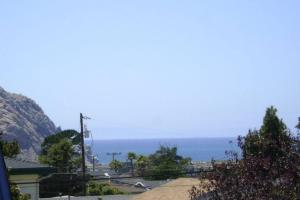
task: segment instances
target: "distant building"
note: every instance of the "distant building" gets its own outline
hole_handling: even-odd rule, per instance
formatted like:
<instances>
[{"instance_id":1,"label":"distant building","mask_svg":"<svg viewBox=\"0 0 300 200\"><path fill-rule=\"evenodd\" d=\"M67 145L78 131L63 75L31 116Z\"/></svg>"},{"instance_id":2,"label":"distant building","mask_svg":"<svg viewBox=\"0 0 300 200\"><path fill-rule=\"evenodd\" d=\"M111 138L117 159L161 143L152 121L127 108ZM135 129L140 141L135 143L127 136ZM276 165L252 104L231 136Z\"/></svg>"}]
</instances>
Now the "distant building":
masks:
<instances>
[{"instance_id":1,"label":"distant building","mask_svg":"<svg viewBox=\"0 0 300 200\"><path fill-rule=\"evenodd\" d=\"M9 179L10 183L14 183L17 184L17 185L20 190L22 194L24 194L28 195L30 200L38 200L39 198L39 180L41 176L45 176L56 171L55 169L46 165L44 165L37 163L29 161L25 161L20 159L12 158L5 158L6 167L7 167L9 174Z\"/></svg>"}]
</instances>

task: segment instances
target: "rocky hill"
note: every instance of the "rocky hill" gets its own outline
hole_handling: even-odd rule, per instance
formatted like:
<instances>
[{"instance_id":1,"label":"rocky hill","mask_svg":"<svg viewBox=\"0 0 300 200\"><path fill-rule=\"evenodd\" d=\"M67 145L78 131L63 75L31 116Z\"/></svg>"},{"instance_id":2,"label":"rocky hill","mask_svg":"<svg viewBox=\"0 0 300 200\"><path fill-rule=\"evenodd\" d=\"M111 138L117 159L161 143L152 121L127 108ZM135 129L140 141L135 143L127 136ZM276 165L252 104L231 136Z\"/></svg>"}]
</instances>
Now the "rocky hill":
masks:
<instances>
[{"instance_id":1,"label":"rocky hill","mask_svg":"<svg viewBox=\"0 0 300 200\"><path fill-rule=\"evenodd\" d=\"M3 132L5 134L0 139L11 140L16 139L19 143L22 150L22 156L30 160L36 160L38 154L40 150L40 146L44 138L58 131L58 130L52 121L46 116L41 108L32 100L22 95L7 92L2 88L0 86L0 132Z\"/></svg>"}]
</instances>

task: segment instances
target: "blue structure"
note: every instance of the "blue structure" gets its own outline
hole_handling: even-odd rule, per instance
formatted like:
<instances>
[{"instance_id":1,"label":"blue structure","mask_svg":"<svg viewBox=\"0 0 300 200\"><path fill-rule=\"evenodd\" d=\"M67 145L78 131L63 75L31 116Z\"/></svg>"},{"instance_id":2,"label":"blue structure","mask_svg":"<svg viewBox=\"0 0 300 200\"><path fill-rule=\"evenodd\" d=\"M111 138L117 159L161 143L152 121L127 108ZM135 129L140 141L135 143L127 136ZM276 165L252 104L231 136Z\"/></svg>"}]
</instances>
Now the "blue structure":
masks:
<instances>
[{"instance_id":1,"label":"blue structure","mask_svg":"<svg viewBox=\"0 0 300 200\"><path fill-rule=\"evenodd\" d=\"M0 146L0 200L12 200L10 190L7 174L6 166L4 160L4 159L1 148Z\"/></svg>"}]
</instances>

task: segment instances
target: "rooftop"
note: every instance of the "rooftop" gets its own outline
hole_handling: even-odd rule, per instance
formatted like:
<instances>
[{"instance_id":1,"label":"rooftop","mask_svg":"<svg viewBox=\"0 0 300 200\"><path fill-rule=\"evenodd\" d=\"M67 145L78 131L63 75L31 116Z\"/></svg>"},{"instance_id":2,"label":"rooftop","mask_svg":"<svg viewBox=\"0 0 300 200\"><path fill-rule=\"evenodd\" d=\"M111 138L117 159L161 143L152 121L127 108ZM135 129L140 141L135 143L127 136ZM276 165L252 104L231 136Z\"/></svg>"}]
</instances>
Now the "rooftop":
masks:
<instances>
[{"instance_id":1,"label":"rooftop","mask_svg":"<svg viewBox=\"0 0 300 200\"><path fill-rule=\"evenodd\" d=\"M7 168L11 175L12 174L42 174L50 172L55 172L55 170L54 168L47 165L41 164L34 162L21 159L17 158L7 158L6 156L5 161L5 163Z\"/></svg>"}]
</instances>

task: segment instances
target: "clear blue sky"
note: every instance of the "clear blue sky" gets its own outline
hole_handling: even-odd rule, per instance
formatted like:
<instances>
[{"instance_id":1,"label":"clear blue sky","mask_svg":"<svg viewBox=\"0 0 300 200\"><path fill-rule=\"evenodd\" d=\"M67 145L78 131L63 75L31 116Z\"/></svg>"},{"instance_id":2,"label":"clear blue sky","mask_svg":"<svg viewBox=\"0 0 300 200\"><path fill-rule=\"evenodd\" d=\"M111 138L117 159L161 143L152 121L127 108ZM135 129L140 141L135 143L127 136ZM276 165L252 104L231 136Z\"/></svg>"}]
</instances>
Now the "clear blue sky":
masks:
<instances>
[{"instance_id":1,"label":"clear blue sky","mask_svg":"<svg viewBox=\"0 0 300 200\"><path fill-rule=\"evenodd\" d=\"M272 104L279 109L279 114L290 128L294 127L300 114L300 1L295 0L211 1L137 1L88 1L63 0L10 1L0 1L0 85L9 91L23 94L35 100L55 123L63 128L79 128L79 113L82 112L93 118L87 123L96 138L137 138L174 137L221 137L245 134L249 128L259 128L266 108Z\"/></svg>"}]
</instances>

